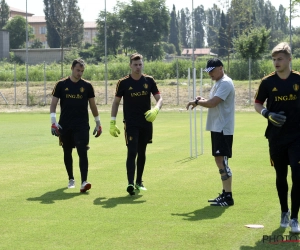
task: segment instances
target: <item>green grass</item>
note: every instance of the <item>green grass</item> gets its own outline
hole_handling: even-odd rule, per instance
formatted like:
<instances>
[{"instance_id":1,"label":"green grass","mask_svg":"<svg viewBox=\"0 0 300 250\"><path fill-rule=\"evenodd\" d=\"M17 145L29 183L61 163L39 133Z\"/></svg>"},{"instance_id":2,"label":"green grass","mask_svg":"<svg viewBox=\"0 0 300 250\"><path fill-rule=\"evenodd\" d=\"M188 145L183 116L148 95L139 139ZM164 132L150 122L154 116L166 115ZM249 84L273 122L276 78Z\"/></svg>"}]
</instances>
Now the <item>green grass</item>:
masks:
<instances>
[{"instance_id":1,"label":"green grass","mask_svg":"<svg viewBox=\"0 0 300 250\"><path fill-rule=\"evenodd\" d=\"M275 187L275 173L269 162L267 140L263 137L266 121L254 112L237 113L233 152L233 158L229 161L233 174L233 188L235 204L232 208L210 207L206 199L216 197L221 190L221 181L210 150L210 134L204 130L204 154L193 159L189 158L189 112L161 112L154 124L154 133L153 144L147 147L147 159L144 176L144 183L148 190L131 197L126 194L127 183L125 169L126 151L123 129L119 138L112 137L108 132L109 120L109 113L101 113L101 119L104 131L100 138L91 137L89 155L89 180L93 186L87 194L79 194L79 183L80 179L77 152L73 151L74 161L74 172L77 183L76 189L67 190L67 175L64 168L62 150L58 145L57 138L50 134L49 113L0 113L0 163L1 179L0 206L1 210L0 219L1 240L0 249L167 249L234 249L248 250L253 249L300 249L300 243L283 243L275 245L262 241L264 235L272 236L289 235L289 229L279 229L280 208ZM248 229L245 224L264 224L264 229ZM122 129L120 113L117 124ZM206 112L203 116L203 125L205 126ZM95 123L91 120L92 130Z\"/></svg>"}]
</instances>

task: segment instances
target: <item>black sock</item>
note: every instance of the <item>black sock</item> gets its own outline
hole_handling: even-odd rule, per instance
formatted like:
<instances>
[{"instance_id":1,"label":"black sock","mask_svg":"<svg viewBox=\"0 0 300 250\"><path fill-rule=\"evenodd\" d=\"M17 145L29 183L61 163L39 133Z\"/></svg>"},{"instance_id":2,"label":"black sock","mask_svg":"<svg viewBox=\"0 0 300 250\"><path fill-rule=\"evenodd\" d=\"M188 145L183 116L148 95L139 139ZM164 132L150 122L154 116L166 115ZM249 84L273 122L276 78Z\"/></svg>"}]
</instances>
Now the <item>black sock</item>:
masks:
<instances>
[{"instance_id":1,"label":"black sock","mask_svg":"<svg viewBox=\"0 0 300 250\"><path fill-rule=\"evenodd\" d=\"M232 192L224 192L224 196L227 198L232 198Z\"/></svg>"}]
</instances>

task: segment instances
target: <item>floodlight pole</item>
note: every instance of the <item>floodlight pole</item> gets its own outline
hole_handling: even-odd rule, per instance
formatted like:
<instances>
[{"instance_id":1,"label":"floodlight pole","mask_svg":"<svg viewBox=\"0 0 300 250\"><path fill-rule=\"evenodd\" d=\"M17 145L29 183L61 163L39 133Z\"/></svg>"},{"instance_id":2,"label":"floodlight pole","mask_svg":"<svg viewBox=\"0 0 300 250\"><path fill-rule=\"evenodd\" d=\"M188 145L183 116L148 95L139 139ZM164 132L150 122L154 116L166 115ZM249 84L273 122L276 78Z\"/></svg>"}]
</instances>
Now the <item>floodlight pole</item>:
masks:
<instances>
[{"instance_id":1,"label":"floodlight pole","mask_svg":"<svg viewBox=\"0 0 300 250\"><path fill-rule=\"evenodd\" d=\"M105 104L107 104L108 95L107 86L108 85L107 82L108 78L107 80L107 27L106 23L107 19L106 18L107 18L106 5L106 0L105 0Z\"/></svg>"},{"instance_id":2,"label":"floodlight pole","mask_svg":"<svg viewBox=\"0 0 300 250\"><path fill-rule=\"evenodd\" d=\"M29 106L29 90L28 73L28 17L27 12L28 14L27 9L27 0L26 1L26 78L27 94L27 106Z\"/></svg>"}]
</instances>

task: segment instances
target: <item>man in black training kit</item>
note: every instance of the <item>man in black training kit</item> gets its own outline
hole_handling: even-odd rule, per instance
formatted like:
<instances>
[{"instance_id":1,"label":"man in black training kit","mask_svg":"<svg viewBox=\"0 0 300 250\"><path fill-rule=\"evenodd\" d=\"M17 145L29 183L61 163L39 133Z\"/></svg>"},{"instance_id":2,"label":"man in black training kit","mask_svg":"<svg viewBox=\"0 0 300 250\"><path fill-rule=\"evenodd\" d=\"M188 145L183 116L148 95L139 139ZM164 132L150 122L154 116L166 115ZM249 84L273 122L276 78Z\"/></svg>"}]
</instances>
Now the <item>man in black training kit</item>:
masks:
<instances>
[{"instance_id":1,"label":"man in black training kit","mask_svg":"<svg viewBox=\"0 0 300 250\"><path fill-rule=\"evenodd\" d=\"M81 78L85 68L85 62L81 59L74 59L71 67L72 75L57 82L52 92L52 101L50 106L51 128L52 135L59 136L59 140L64 152L64 162L69 179L68 188L75 188L75 182L73 172L73 165L72 150L76 147L79 158L79 164L81 176L81 185L80 192L85 192L91 188L91 183L87 182L88 168L88 159L87 152L89 148L89 132L90 128L89 124L88 105L89 104L96 123L96 126L93 133L98 138L102 132L99 116L94 97L96 96L92 84ZM60 99L61 112L59 122L56 121L56 109L59 99Z\"/></svg>"},{"instance_id":2,"label":"man in black training kit","mask_svg":"<svg viewBox=\"0 0 300 250\"><path fill-rule=\"evenodd\" d=\"M123 98L123 108L125 139L128 151L126 165L128 182L127 191L130 195L134 195L135 193L134 189L143 190L147 190L142 183L143 182L142 177L146 160L146 148L148 143L152 143L152 138L153 128L152 123L155 119L162 105L162 97L161 97L155 81L152 77L142 73L143 65L142 55L135 53L130 56L130 63L131 73L118 81L114 100L112 106L110 128L110 134L116 138L120 132L116 124L116 118L121 99ZM153 95L156 101L156 106L151 109L151 94ZM135 186L134 185L135 168L137 168L137 172Z\"/></svg>"},{"instance_id":3,"label":"man in black training kit","mask_svg":"<svg viewBox=\"0 0 300 250\"><path fill-rule=\"evenodd\" d=\"M269 143L269 149L271 164L274 168L276 172L276 186L281 208L281 215L280 226L284 228L290 226L293 233L300 233L300 228L298 224L298 217L300 202L300 73L291 70L290 66L291 58L291 50L288 43L279 43L272 51L272 58L275 71L263 78L255 96L255 110L268 120L268 124L265 135ZM288 186L287 177L289 164L291 168L292 185L291 194L291 212L288 206ZM263 106L266 100L266 107Z\"/></svg>"}]
</instances>

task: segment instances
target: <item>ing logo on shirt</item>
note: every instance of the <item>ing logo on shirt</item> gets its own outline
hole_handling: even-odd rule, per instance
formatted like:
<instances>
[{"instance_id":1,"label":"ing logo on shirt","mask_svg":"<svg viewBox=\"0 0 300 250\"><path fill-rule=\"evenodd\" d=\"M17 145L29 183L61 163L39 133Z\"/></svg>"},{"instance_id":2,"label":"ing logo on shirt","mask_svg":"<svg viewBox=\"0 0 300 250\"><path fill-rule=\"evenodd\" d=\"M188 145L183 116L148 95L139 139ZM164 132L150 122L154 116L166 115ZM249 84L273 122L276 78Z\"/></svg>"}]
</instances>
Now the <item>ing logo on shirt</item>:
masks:
<instances>
[{"instance_id":1,"label":"ing logo on shirt","mask_svg":"<svg viewBox=\"0 0 300 250\"><path fill-rule=\"evenodd\" d=\"M81 94L82 93L86 90L82 87L80 89Z\"/></svg>"},{"instance_id":2,"label":"ing logo on shirt","mask_svg":"<svg viewBox=\"0 0 300 250\"><path fill-rule=\"evenodd\" d=\"M69 91L68 87L67 89L66 87L65 91Z\"/></svg>"},{"instance_id":3,"label":"ing logo on shirt","mask_svg":"<svg viewBox=\"0 0 300 250\"><path fill-rule=\"evenodd\" d=\"M289 95L283 96L275 96L275 100L276 102L283 101L293 101L297 100L297 96L295 95L291 94L288 96Z\"/></svg>"},{"instance_id":4,"label":"ing logo on shirt","mask_svg":"<svg viewBox=\"0 0 300 250\"><path fill-rule=\"evenodd\" d=\"M299 85L298 84L294 84L293 87L293 89L297 92L299 89Z\"/></svg>"},{"instance_id":5,"label":"ing logo on shirt","mask_svg":"<svg viewBox=\"0 0 300 250\"><path fill-rule=\"evenodd\" d=\"M147 89L148 89L148 84L144 83L146 84L143 84L144 88Z\"/></svg>"},{"instance_id":6,"label":"ing logo on shirt","mask_svg":"<svg viewBox=\"0 0 300 250\"><path fill-rule=\"evenodd\" d=\"M272 92L278 91L276 87L275 86L272 90Z\"/></svg>"},{"instance_id":7,"label":"ing logo on shirt","mask_svg":"<svg viewBox=\"0 0 300 250\"><path fill-rule=\"evenodd\" d=\"M148 95L148 91L140 91L142 92L137 92L131 93L131 97L135 97L144 96Z\"/></svg>"}]
</instances>

